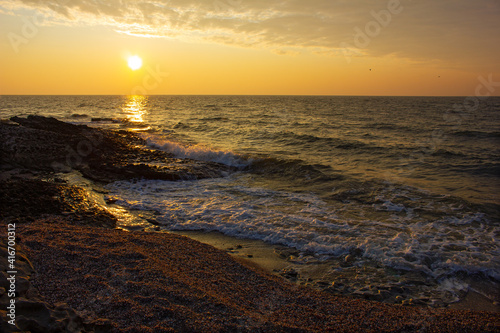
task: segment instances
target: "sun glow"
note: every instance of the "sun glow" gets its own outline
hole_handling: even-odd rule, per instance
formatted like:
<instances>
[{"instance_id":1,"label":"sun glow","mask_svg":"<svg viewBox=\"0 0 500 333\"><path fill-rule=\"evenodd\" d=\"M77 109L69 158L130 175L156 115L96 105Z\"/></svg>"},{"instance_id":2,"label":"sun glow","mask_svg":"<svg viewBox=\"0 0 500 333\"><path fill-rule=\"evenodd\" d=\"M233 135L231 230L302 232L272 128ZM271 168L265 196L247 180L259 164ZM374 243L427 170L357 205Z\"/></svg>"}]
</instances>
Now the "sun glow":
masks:
<instances>
[{"instance_id":1,"label":"sun glow","mask_svg":"<svg viewBox=\"0 0 500 333\"><path fill-rule=\"evenodd\" d=\"M142 60L139 56L135 55L134 56L130 56L128 59L128 65L133 71L140 69L142 66Z\"/></svg>"}]
</instances>

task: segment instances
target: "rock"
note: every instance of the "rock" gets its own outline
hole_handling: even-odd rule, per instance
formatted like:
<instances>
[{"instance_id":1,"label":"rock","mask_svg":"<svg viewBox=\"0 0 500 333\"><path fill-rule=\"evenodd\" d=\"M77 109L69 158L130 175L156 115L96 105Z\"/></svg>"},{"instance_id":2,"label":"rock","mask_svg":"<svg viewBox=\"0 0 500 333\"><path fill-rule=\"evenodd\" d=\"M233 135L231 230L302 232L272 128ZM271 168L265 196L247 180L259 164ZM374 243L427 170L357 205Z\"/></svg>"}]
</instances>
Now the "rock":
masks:
<instances>
[{"instance_id":1,"label":"rock","mask_svg":"<svg viewBox=\"0 0 500 333\"><path fill-rule=\"evenodd\" d=\"M390 298L392 296L390 292L386 290L382 290L380 289L376 292L381 296L382 300L384 300Z\"/></svg>"},{"instance_id":2,"label":"rock","mask_svg":"<svg viewBox=\"0 0 500 333\"><path fill-rule=\"evenodd\" d=\"M33 330L32 326L33 327L43 327L47 328L53 325L55 321L51 316L50 311L45 303L23 299L16 299L16 313L18 317L16 321L18 325L22 330L29 331Z\"/></svg>"},{"instance_id":3,"label":"rock","mask_svg":"<svg viewBox=\"0 0 500 333\"><path fill-rule=\"evenodd\" d=\"M405 293L405 289L401 287L397 286L390 286L389 289L390 293L395 294L401 294Z\"/></svg>"},{"instance_id":4,"label":"rock","mask_svg":"<svg viewBox=\"0 0 500 333\"><path fill-rule=\"evenodd\" d=\"M384 299L377 293L372 291L360 289L353 291L352 296L353 296L357 298L371 300L381 301Z\"/></svg>"},{"instance_id":5,"label":"rock","mask_svg":"<svg viewBox=\"0 0 500 333\"><path fill-rule=\"evenodd\" d=\"M333 281L335 282L332 282L331 286L336 288L340 288L344 287L344 283Z\"/></svg>"},{"instance_id":6,"label":"rock","mask_svg":"<svg viewBox=\"0 0 500 333\"><path fill-rule=\"evenodd\" d=\"M17 180L0 180L0 186L2 190L0 193L0 218L5 219L16 219L17 223L24 222L29 222L36 218L48 215L59 215L63 216L65 212L69 213L64 217L66 221L71 221L75 224L82 224L113 228L116 224L116 218L110 213L101 207L90 198L88 192L84 189L79 187L33 179L21 179ZM27 258L18 255L16 266L24 265L30 268L31 264Z\"/></svg>"},{"instance_id":7,"label":"rock","mask_svg":"<svg viewBox=\"0 0 500 333\"><path fill-rule=\"evenodd\" d=\"M93 331L93 325L89 323L84 323L83 319L72 309L65 304L59 304L55 309L51 309L46 303L39 301L33 301L21 299L16 302L17 315L15 323L17 327L24 332L71 332L86 332Z\"/></svg>"},{"instance_id":8,"label":"rock","mask_svg":"<svg viewBox=\"0 0 500 333\"><path fill-rule=\"evenodd\" d=\"M24 296L27 292L30 286L30 284L27 278L23 277L18 277L16 280L16 291L19 295Z\"/></svg>"},{"instance_id":9,"label":"rock","mask_svg":"<svg viewBox=\"0 0 500 333\"><path fill-rule=\"evenodd\" d=\"M155 219L153 219L147 218L146 221L156 226L158 226L161 224Z\"/></svg>"},{"instance_id":10,"label":"rock","mask_svg":"<svg viewBox=\"0 0 500 333\"><path fill-rule=\"evenodd\" d=\"M440 308L444 306L445 304L442 300L438 299L431 299L429 303L429 304L431 307Z\"/></svg>"},{"instance_id":11,"label":"rock","mask_svg":"<svg viewBox=\"0 0 500 333\"><path fill-rule=\"evenodd\" d=\"M108 204L112 204L116 203L117 199L113 197L105 197L105 202Z\"/></svg>"},{"instance_id":12,"label":"rock","mask_svg":"<svg viewBox=\"0 0 500 333\"><path fill-rule=\"evenodd\" d=\"M282 276L288 279L292 279L293 280L297 279L299 274L292 268L293 269L283 269L280 274Z\"/></svg>"},{"instance_id":13,"label":"rock","mask_svg":"<svg viewBox=\"0 0 500 333\"><path fill-rule=\"evenodd\" d=\"M405 306L414 305L413 303L413 299L409 299L407 300L403 300L401 304Z\"/></svg>"},{"instance_id":14,"label":"rock","mask_svg":"<svg viewBox=\"0 0 500 333\"><path fill-rule=\"evenodd\" d=\"M354 248L350 250L350 255L355 256L353 257L358 257L362 256L362 255L364 251L362 249L358 248Z\"/></svg>"},{"instance_id":15,"label":"rock","mask_svg":"<svg viewBox=\"0 0 500 333\"><path fill-rule=\"evenodd\" d=\"M345 256L343 260L340 264L341 267L347 267L352 266L355 260L356 259L354 255L350 254L349 254Z\"/></svg>"},{"instance_id":16,"label":"rock","mask_svg":"<svg viewBox=\"0 0 500 333\"><path fill-rule=\"evenodd\" d=\"M104 118L94 117L92 118L91 119L92 122L109 121L113 121L113 119L111 118Z\"/></svg>"},{"instance_id":17,"label":"rock","mask_svg":"<svg viewBox=\"0 0 500 333\"><path fill-rule=\"evenodd\" d=\"M344 258L344 262L349 263L347 264L352 264L350 263L354 262L355 258L354 256L349 254L350 255L348 255Z\"/></svg>"},{"instance_id":18,"label":"rock","mask_svg":"<svg viewBox=\"0 0 500 333\"><path fill-rule=\"evenodd\" d=\"M316 283L316 284L318 287L324 289L322 288L326 288L330 286L331 284L329 282L323 281L319 281L317 282ZM313 280L311 279L310 279L311 281Z\"/></svg>"},{"instance_id":19,"label":"rock","mask_svg":"<svg viewBox=\"0 0 500 333\"><path fill-rule=\"evenodd\" d=\"M3 153L3 163L16 166L20 166L33 170L67 172L72 169L80 171L86 178L106 183L118 180L138 178L170 180L178 180L220 177L236 169L217 163L173 158L172 154L163 151L146 148L146 142L134 133L123 131L118 132L93 128L83 125L75 125L62 122L54 118L49 118L38 116L29 116L26 118L14 117L10 119L21 126L14 126L0 122L0 147Z\"/></svg>"},{"instance_id":20,"label":"rock","mask_svg":"<svg viewBox=\"0 0 500 333\"><path fill-rule=\"evenodd\" d=\"M30 115L26 118L14 117L11 118L11 121L15 122L21 125L21 126L48 131L66 134L71 134L80 133L84 130L89 128L84 125L75 125L59 121L55 118L51 117L46 117L34 115Z\"/></svg>"}]
</instances>

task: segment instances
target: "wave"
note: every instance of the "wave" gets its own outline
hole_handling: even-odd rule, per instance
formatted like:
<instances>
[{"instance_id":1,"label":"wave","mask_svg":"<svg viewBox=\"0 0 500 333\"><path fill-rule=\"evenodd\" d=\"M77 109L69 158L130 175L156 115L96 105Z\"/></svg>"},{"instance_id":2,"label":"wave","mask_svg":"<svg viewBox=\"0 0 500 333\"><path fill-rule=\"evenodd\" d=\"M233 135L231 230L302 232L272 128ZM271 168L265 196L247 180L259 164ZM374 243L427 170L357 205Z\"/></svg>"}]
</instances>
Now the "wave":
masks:
<instances>
[{"instance_id":1,"label":"wave","mask_svg":"<svg viewBox=\"0 0 500 333\"><path fill-rule=\"evenodd\" d=\"M339 138L326 137L322 137L314 135L308 134L298 134L291 132L281 132L276 134L275 138L277 141L287 145L310 144L312 143L317 144L322 147L326 146L345 150L358 149L368 149L371 151L378 149L383 149L383 148L358 141L354 140L347 140Z\"/></svg>"},{"instance_id":2,"label":"wave","mask_svg":"<svg viewBox=\"0 0 500 333\"><path fill-rule=\"evenodd\" d=\"M231 120L227 117L223 117L217 116L215 117L205 117L198 120L203 121L223 121L223 122Z\"/></svg>"},{"instance_id":3,"label":"wave","mask_svg":"<svg viewBox=\"0 0 500 333\"><path fill-rule=\"evenodd\" d=\"M173 126L173 129L180 129L187 128L191 127L189 125L182 122L179 122Z\"/></svg>"},{"instance_id":4,"label":"wave","mask_svg":"<svg viewBox=\"0 0 500 333\"><path fill-rule=\"evenodd\" d=\"M86 114L75 114L77 113L73 114L69 117L74 118L86 118L90 116Z\"/></svg>"},{"instance_id":5,"label":"wave","mask_svg":"<svg viewBox=\"0 0 500 333\"><path fill-rule=\"evenodd\" d=\"M461 137L482 138L500 138L500 132L495 131L491 132L475 131L471 130L468 130L464 131L457 131L452 133L452 135Z\"/></svg>"},{"instance_id":6,"label":"wave","mask_svg":"<svg viewBox=\"0 0 500 333\"><path fill-rule=\"evenodd\" d=\"M464 172L472 175L481 176L491 176L498 177L500 174L500 163L494 163L490 162L490 163L485 162L479 165L456 164L451 166L451 168L458 172Z\"/></svg>"},{"instance_id":7,"label":"wave","mask_svg":"<svg viewBox=\"0 0 500 333\"><path fill-rule=\"evenodd\" d=\"M343 215L344 207L340 212L312 193L295 193L242 185L228 177L223 179L209 179L193 182L176 182L145 180L135 182L121 181L106 186L112 196L118 198L117 204L133 209L156 211L158 223L171 230L193 230L218 231L230 236L261 240L274 244L284 245L320 256L337 257L357 252L358 257L373 260L383 266L408 271L418 271L438 279L448 276L453 272L465 271L472 274L481 272L495 279L500 279L500 272L496 255L499 246L495 244L484 244L480 239L495 237L495 228L489 228L483 214L463 211L455 215L448 215L432 220L412 217L411 199L407 203L393 202L390 197L380 196L374 209L392 214L389 220L371 219L364 215L362 219L354 219ZM357 204L351 209L367 209Z\"/></svg>"},{"instance_id":8,"label":"wave","mask_svg":"<svg viewBox=\"0 0 500 333\"><path fill-rule=\"evenodd\" d=\"M283 159L269 156L261 157L252 156L254 157L240 155L231 151L217 150L205 146L197 145L188 145L173 141L160 138L154 135L142 135L150 147L168 152L179 158L187 158L197 160L214 162L237 168L241 170L246 170L252 173L285 177L289 177L295 179L299 178L316 181L337 180L342 177L339 175L333 175L333 171L330 166L319 164L310 164L305 161L298 159Z\"/></svg>"},{"instance_id":9,"label":"wave","mask_svg":"<svg viewBox=\"0 0 500 333\"><path fill-rule=\"evenodd\" d=\"M393 124L388 123L384 122L385 123L370 123L366 125L362 126L362 128L371 129L387 130L394 131L399 131L407 133L409 132L413 133L414 132L420 133L422 130L417 128L403 125Z\"/></svg>"},{"instance_id":10,"label":"wave","mask_svg":"<svg viewBox=\"0 0 500 333\"><path fill-rule=\"evenodd\" d=\"M333 170L330 166L319 164L310 164L305 161L298 159L282 159L274 157L266 157L264 158L256 158L251 160L252 162L248 169L251 173L261 174L291 178L295 180L302 179L311 180L315 182L321 181L336 180L343 178L342 176L333 174Z\"/></svg>"},{"instance_id":11,"label":"wave","mask_svg":"<svg viewBox=\"0 0 500 333\"><path fill-rule=\"evenodd\" d=\"M449 150L443 149L439 149L430 154L433 156L437 156L451 158L467 158L468 156L462 153L458 152L455 151L455 152Z\"/></svg>"},{"instance_id":12,"label":"wave","mask_svg":"<svg viewBox=\"0 0 500 333\"><path fill-rule=\"evenodd\" d=\"M186 145L176 142L167 140L163 140L155 136L150 135L148 136L143 136L149 146L171 153L178 158L187 158L197 160L214 162L237 168L244 168L250 165L250 161L244 157L229 151L215 150L204 146L196 145Z\"/></svg>"}]
</instances>

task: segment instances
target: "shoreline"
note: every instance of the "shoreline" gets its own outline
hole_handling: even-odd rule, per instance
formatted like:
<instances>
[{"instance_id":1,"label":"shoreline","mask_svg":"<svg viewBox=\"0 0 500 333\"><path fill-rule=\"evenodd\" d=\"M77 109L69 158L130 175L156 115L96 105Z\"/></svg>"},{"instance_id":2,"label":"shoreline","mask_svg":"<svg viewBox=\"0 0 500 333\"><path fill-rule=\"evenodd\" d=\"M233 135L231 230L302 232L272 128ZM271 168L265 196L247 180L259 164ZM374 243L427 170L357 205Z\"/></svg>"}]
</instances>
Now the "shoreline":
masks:
<instances>
[{"instance_id":1,"label":"shoreline","mask_svg":"<svg viewBox=\"0 0 500 333\"><path fill-rule=\"evenodd\" d=\"M60 133L51 139L47 129L27 126L2 125L2 144L3 162L1 176L2 186L2 224L14 221L19 225L20 251L26 251L35 271L25 273L32 292L20 296L23 302L37 302L39 311L31 314L34 319L20 322L26 328L35 325L61 326L78 323L84 332L111 329L118 332L130 331L134 326L133 320L140 321L144 331L181 331L188 328L206 332L232 330L249 331L253 329L320 331L382 330L431 331L494 331L500 328L500 314L491 312L436 309L420 306L404 306L351 298L309 288L322 273L320 267L308 277L288 260L291 253L276 251L277 247L258 241L238 239L216 234L190 232L189 238L177 235L182 232L142 232L145 226L151 231L162 229L146 222L141 226L130 226L131 233L115 229L120 223L110 206L104 209L87 188L69 184L49 168L54 161L64 162L67 153L64 145L56 146L50 159L36 159L47 152L27 149L35 142L39 146L56 144L64 136ZM106 138L105 147L96 146L94 155L88 156L91 163L77 165L74 169L91 179L87 185L98 188L104 177L100 172L104 164L105 177L109 182L117 176L133 178L139 175L150 177L215 177L221 169L215 163L179 162L164 154L160 157L169 163L170 169L152 170L145 166L135 167L127 162L127 158L138 156L145 161L160 156L156 153L128 149L124 135L99 130ZM104 157L117 143L125 156L111 168ZM146 304L154 306L156 317L132 317L136 310L146 316ZM61 275L61 281L53 279L55 267L70 271ZM482 307L476 298L463 301L478 310ZM75 129L50 120L48 125L67 130ZM14 147L11 138L20 130L21 143ZM72 300L75 288L82 293L78 300ZM92 288L107 290L104 294L91 293ZM160 285L155 279L171 276ZM170 283L178 287L166 290L163 286ZM87 292L77 289L88 283ZM59 302L68 303L63 312ZM107 312L110 304L117 313ZM93 313L84 311L90 305ZM6 297L4 292L1 299L3 305ZM120 279L114 279L118 269ZM33 296L34 290L43 296ZM40 117L41 125L48 123ZM294 278L299 285L290 283Z\"/></svg>"},{"instance_id":2,"label":"shoreline","mask_svg":"<svg viewBox=\"0 0 500 333\"><path fill-rule=\"evenodd\" d=\"M223 250L237 259L245 261L269 274L277 275L299 286L303 286L323 291L339 296L350 297L354 299L364 299L362 296L342 293L330 287L335 284L335 280L329 280L327 277L327 272L330 266L328 263L321 264L316 264L309 266L288 260L283 254L287 252L286 248L269 244L259 240L242 239L224 235L217 232L211 232L207 233L200 231L171 231L170 233L182 235L212 246L218 249ZM449 304L444 308L459 310L480 311L486 311L500 313L500 306L480 293L476 288L480 290L482 286L476 285L472 285L463 299L457 302Z\"/></svg>"}]
</instances>

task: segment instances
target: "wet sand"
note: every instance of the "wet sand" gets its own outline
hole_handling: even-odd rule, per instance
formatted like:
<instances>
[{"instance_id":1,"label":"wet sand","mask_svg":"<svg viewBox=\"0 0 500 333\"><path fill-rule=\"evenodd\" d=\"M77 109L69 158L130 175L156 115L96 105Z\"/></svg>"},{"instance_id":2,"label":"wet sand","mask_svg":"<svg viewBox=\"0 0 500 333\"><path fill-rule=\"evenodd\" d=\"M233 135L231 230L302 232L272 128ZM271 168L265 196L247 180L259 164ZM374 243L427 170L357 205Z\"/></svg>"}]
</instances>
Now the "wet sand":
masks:
<instances>
[{"instance_id":1,"label":"wet sand","mask_svg":"<svg viewBox=\"0 0 500 333\"><path fill-rule=\"evenodd\" d=\"M239 239L231 237L215 232L208 233L197 231L182 231L174 233L186 236L225 251L234 257L245 261L249 264L270 274L281 276L285 278L292 283L317 289L337 295L342 295L337 291L331 289L330 286L336 283L328 278L328 270L331 268L329 263L306 265L296 262L283 255L288 253L286 248L268 244L262 241L256 240ZM462 310L500 312L500 306L496 304L490 299L484 296L473 288L481 290L481 286L471 285L465 298L458 302L447 305L448 309ZM355 295L351 295L341 294L348 297L359 298Z\"/></svg>"}]
</instances>

